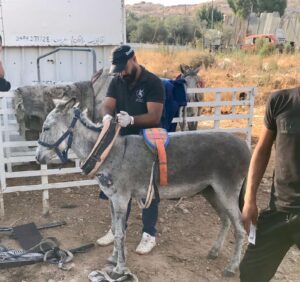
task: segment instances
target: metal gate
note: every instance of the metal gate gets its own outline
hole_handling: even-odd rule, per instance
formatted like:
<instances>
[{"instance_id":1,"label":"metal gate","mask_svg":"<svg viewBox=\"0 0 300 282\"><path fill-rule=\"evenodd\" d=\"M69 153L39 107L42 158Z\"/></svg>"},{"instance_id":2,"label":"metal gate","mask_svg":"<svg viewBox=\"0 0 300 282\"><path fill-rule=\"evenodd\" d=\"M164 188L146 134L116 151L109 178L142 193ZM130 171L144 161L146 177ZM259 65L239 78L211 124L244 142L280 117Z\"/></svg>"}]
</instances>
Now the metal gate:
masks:
<instances>
[{"instance_id":1,"label":"metal gate","mask_svg":"<svg viewBox=\"0 0 300 282\"><path fill-rule=\"evenodd\" d=\"M61 188L96 185L97 181L80 175L81 171L78 160L71 151L70 158L74 161L69 167L65 167L60 169L56 166L39 165L35 164L35 150L37 145L37 141L25 141L20 138L18 125L15 118L15 113L13 107L13 92L0 92L0 202L0 216L4 217L4 201L3 197L4 193L18 192L38 190L43 190L43 214L49 213L49 189L57 189ZM245 138L249 146L251 145L251 136L254 101L254 97L257 89L253 87L245 87L241 88L219 88L187 89L187 93L204 93L204 101L188 103L186 107L181 110L181 116L172 120L176 122L186 123L194 121L199 121L198 130L205 131L222 131L240 134ZM202 112L200 116L190 117L186 117L186 108L189 107L202 107ZM21 170L19 164L23 164Z\"/></svg>"}]
</instances>

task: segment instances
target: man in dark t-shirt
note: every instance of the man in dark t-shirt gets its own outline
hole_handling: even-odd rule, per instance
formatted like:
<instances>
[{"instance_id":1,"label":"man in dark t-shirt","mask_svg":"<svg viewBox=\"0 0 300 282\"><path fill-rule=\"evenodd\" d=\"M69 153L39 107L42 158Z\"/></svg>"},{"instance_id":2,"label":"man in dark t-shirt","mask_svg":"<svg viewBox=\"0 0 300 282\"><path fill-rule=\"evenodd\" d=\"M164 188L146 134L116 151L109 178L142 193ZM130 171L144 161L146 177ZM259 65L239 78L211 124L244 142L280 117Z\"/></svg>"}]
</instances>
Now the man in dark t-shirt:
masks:
<instances>
[{"instance_id":1,"label":"man in dark t-shirt","mask_svg":"<svg viewBox=\"0 0 300 282\"><path fill-rule=\"evenodd\" d=\"M1 59L0 62L0 92L5 92L10 90L11 86L10 82L8 81L4 78L5 74L4 68ZM0 35L0 54L2 51L2 38Z\"/></svg>"},{"instance_id":2,"label":"man in dark t-shirt","mask_svg":"<svg viewBox=\"0 0 300 282\"><path fill-rule=\"evenodd\" d=\"M117 120L121 127L121 135L138 134L144 128L159 127L162 114L165 97L164 88L160 79L155 75L147 70L142 66L138 64L134 51L130 45L122 45L113 50L112 57L112 67L111 71L115 76L111 82L106 96L101 108L101 114L103 123L112 119L112 116L117 115ZM156 244L156 226L158 215L158 200L154 199L148 209L143 209L143 231L142 240L135 251L140 254L146 254L150 252ZM106 235L97 240L98 245L107 245L113 243L114 237L110 229ZM131 200L130 200L127 213L127 219L131 208Z\"/></svg>"},{"instance_id":3,"label":"man in dark t-shirt","mask_svg":"<svg viewBox=\"0 0 300 282\"><path fill-rule=\"evenodd\" d=\"M240 267L240 275L241 281L254 281L258 282L268 281L272 278L285 255L291 246L296 244L300 249L300 87L279 91L270 96L266 107L265 122L265 126L258 143L254 151L251 161L248 175L244 206L242 216L245 228L248 234L251 229L255 230L256 225L256 240L248 245L248 247ZM262 211L259 216L256 201L256 194L270 157L272 146L275 140L276 151L275 162L269 209Z\"/></svg>"}]
</instances>

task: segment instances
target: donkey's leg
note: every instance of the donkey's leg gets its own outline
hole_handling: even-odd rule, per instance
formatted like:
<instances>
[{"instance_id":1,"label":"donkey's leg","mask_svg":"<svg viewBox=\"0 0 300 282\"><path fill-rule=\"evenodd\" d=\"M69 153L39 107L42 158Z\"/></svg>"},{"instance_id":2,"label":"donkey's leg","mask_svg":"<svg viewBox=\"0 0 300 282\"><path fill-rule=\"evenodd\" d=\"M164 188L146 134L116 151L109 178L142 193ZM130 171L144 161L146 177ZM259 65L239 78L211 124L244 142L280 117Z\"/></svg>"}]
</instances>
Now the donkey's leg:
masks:
<instances>
[{"instance_id":1,"label":"donkey's leg","mask_svg":"<svg viewBox=\"0 0 300 282\"><path fill-rule=\"evenodd\" d=\"M117 249L114 244L113 250L112 254L107 260L108 263L113 265L116 266L117 264L118 253ZM110 199L110 204L111 220L111 228L114 235L115 235L115 217L114 208L111 200Z\"/></svg>"},{"instance_id":2,"label":"donkey's leg","mask_svg":"<svg viewBox=\"0 0 300 282\"><path fill-rule=\"evenodd\" d=\"M225 276L233 276L238 268L241 258L242 246L244 238L245 232L242 223L241 217L241 213L239 207L239 200L238 202L239 195L243 182L244 181L239 181L235 179L233 183L229 183L227 178L227 184L221 184L223 185L214 184L213 188L219 201L223 204L224 208L223 212L227 214L234 228L235 243L234 252L232 257L229 263L226 267L224 273Z\"/></svg>"},{"instance_id":3,"label":"donkey's leg","mask_svg":"<svg viewBox=\"0 0 300 282\"><path fill-rule=\"evenodd\" d=\"M229 263L226 267L224 271L224 276L233 276L238 268L240 261L241 257L242 247L244 236L245 231L242 225L241 217L241 213L239 208L238 199L242 184L242 181L236 181L236 178L233 183L229 183L227 178L227 181L219 181L223 184L216 183L212 184L215 195L214 197L210 196L210 198L214 198L216 203L220 207L220 212L221 212L228 216L234 228L235 243L234 252L231 259ZM209 191L205 193L213 193Z\"/></svg>"},{"instance_id":4,"label":"donkey's leg","mask_svg":"<svg viewBox=\"0 0 300 282\"><path fill-rule=\"evenodd\" d=\"M245 231L243 225L242 226L241 214L238 203L238 199L236 198L231 199L233 200L228 199L229 205L228 203L227 211L234 229L235 243L234 253L229 263L226 267L224 273L225 276L233 276L238 268L241 260L242 247L245 235Z\"/></svg>"},{"instance_id":5,"label":"donkey's leg","mask_svg":"<svg viewBox=\"0 0 300 282\"><path fill-rule=\"evenodd\" d=\"M127 270L126 266L125 249L125 245L124 240L125 234L126 216L128 204L130 197L126 197L122 195L117 195L112 197L112 201L114 214L114 233L115 237L114 244L114 249L116 249L117 253L117 264L113 271L112 276L112 278L115 278L121 275Z\"/></svg>"},{"instance_id":6,"label":"donkey's leg","mask_svg":"<svg viewBox=\"0 0 300 282\"><path fill-rule=\"evenodd\" d=\"M198 111L198 109L194 108L187 108L187 117L197 117ZM188 122L188 129L191 131L196 130L198 125L198 122L196 121L192 122Z\"/></svg>"},{"instance_id":7,"label":"donkey's leg","mask_svg":"<svg viewBox=\"0 0 300 282\"><path fill-rule=\"evenodd\" d=\"M209 250L208 257L210 259L216 259L218 256L221 249L223 245L227 234L230 227L230 220L228 215L225 210L226 210L225 207L216 194L212 187L209 187L202 191L202 194L211 205L216 211L221 221L221 228L214 244L210 251Z\"/></svg>"}]
</instances>

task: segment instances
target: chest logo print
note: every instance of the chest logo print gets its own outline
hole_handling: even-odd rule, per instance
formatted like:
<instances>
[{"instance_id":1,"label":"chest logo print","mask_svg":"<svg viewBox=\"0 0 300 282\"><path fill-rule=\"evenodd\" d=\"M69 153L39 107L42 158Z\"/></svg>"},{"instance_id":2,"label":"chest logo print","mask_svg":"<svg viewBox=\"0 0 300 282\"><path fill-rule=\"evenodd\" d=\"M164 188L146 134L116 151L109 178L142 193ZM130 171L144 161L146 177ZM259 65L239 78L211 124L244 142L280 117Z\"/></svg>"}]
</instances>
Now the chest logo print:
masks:
<instances>
[{"instance_id":1,"label":"chest logo print","mask_svg":"<svg viewBox=\"0 0 300 282\"><path fill-rule=\"evenodd\" d=\"M144 89L140 89L136 91L136 102L144 102Z\"/></svg>"}]
</instances>

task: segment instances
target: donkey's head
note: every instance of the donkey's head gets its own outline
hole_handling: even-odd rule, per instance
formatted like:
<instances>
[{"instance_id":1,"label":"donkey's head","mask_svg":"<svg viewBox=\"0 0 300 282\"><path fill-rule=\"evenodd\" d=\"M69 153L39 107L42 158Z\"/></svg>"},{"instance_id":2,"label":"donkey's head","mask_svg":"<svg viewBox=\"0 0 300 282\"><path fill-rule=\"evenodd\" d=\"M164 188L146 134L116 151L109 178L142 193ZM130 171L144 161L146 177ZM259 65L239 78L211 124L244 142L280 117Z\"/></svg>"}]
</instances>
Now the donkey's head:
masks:
<instances>
[{"instance_id":1,"label":"donkey's head","mask_svg":"<svg viewBox=\"0 0 300 282\"><path fill-rule=\"evenodd\" d=\"M180 67L181 74L181 78L185 79L188 88L198 88L200 83L200 78L198 77L198 73L200 69L200 67L194 67L196 68L183 64L181 64Z\"/></svg>"},{"instance_id":2,"label":"donkey's head","mask_svg":"<svg viewBox=\"0 0 300 282\"><path fill-rule=\"evenodd\" d=\"M198 75L198 73L200 69L200 67L194 67L196 68L187 65L181 64L180 67L181 74L181 78L185 79L187 88L197 88L201 87L201 81ZM187 96L187 101L190 102L199 102L203 100L203 94L199 93L189 93ZM202 109L198 108L193 107L193 108L189 107L188 109L187 107L187 116L190 117L198 116L201 110ZM197 129L198 122L194 121L196 122L188 122L188 126L189 130L193 130Z\"/></svg>"},{"instance_id":3,"label":"donkey's head","mask_svg":"<svg viewBox=\"0 0 300 282\"><path fill-rule=\"evenodd\" d=\"M49 113L44 122L38 143L38 146L36 152L36 160L40 163L44 164L47 163L57 155L59 156L62 162L66 161L65 156L70 146L69 142L69 136L73 135L72 130L70 127L74 113L73 107L75 107L76 102L76 98L72 98L68 100L54 100L55 108Z\"/></svg>"}]
</instances>

